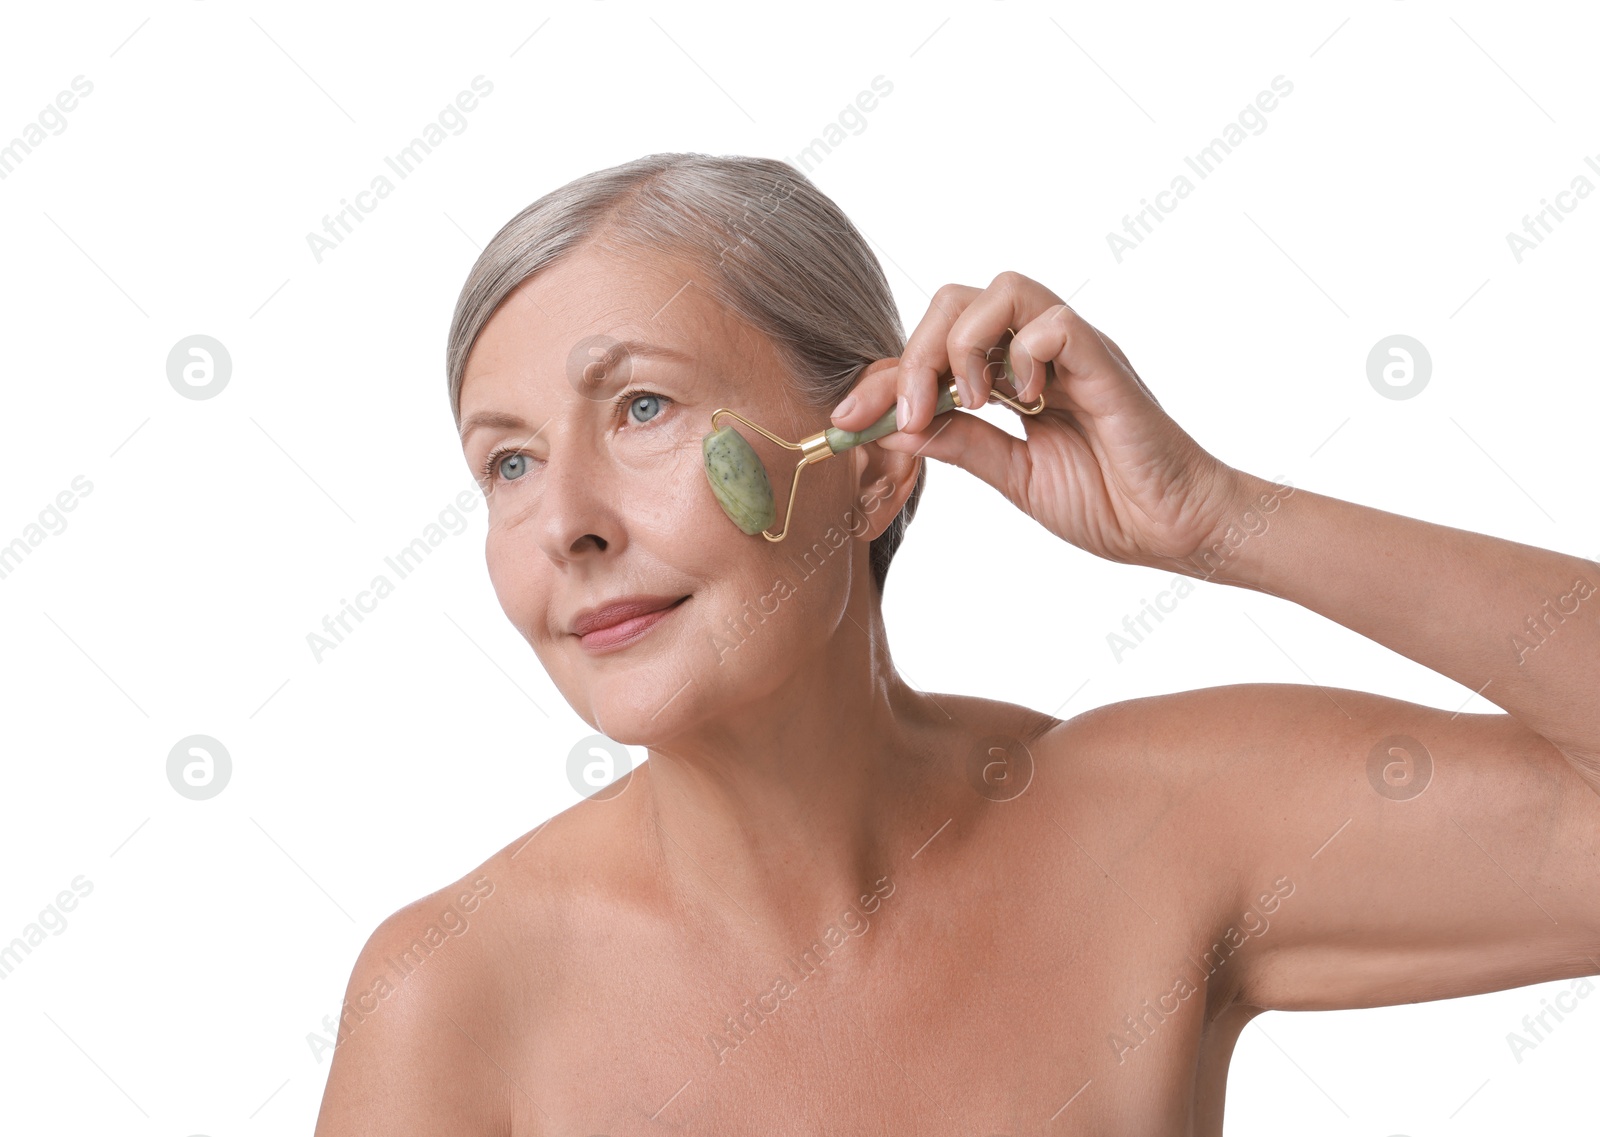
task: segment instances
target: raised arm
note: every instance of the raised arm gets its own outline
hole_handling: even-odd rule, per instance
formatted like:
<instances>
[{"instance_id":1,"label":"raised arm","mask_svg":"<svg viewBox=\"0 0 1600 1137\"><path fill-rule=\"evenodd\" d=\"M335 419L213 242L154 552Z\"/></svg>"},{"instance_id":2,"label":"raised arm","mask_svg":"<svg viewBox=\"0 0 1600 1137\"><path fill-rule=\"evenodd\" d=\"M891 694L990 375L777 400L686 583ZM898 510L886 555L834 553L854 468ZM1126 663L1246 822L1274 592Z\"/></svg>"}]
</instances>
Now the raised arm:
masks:
<instances>
[{"instance_id":1,"label":"raised arm","mask_svg":"<svg viewBox=\"0 0 1600 1137\"><path fill-rule=\"evenodd\" d=\"M1144 700L1092 712L1096 720L1160 750L1184 802L1181 841L1235 893L1216 914L1220 936L1262 883L1287 874L1298 887L1277 913L1248 930L1220 983L1245 1003L1265 1007L1359 1006L1437 998L1600 972L1600 696L1600 565L1574 557L1413 519L1264 481L1220 463L1168 417L1118 345L1035 280L1003 272L986 288L942 287L895 366L872 370L833 417L836 426L858 430L903 396L902 429L872 445L962 466L1062 539L1106 559L1178 571L1290 599L1460 682L1510 713L1469 715L1361 692L1294 685L1241 685ZM1043 394L1047 409L1023 419L1024 440L970 414L932 415L938 373L961 376L964 406L974 406L1006 379L983 361L1016 328L1008 353L1023 402ZM1015 591L1049 598L1056 568L1028 565L1010 581Z\"/></svg>"},{"instance_id":2,"label":"raised arm","mask_svg":"<svg viewBox=\"0 0 1600 1137\"><path fill-rule=\"evenodd\" d=\"M1463 714L1360 691L1295 684L1238 684L1124 702L1083 715L1138 740L1167 784L1163 796L1182 805L1171 811L1172 841L1215 888L1214 924L1193 947L1210 971L1210 1005L1219 1010L1233 1001L1264 1009L1341 1009L1450 998L1600 972L1600 797L1550 742L1509 714ZM1280 898L1261 901L1261 889L1281 880Z\"/></svg>"},{"instance_id":3,"label":"raised arm","mask_svg":"<svg viewBox=\"0 0 1600 1137\"><path fill-rule=\"evenodd\" d=\"M1250 513L1268 519L1261 536L1244 539L1221 532L1187 560L1192 574L1268 593L1296 602L1449 677L1515 716L1522 725L1547 740L1600 792L1600 565L1574 556L1394 514L1302 490L1285 493L1282 486L1236 471L1239 486L1228 525L1243 532L1239 519ZM1261 502L1270 502L1271 515L1262 513Z\"/></svg>"},{"instance_id":4,"label":"raised arm","mask_svg":"<svg viewBox=\"0 0 1600 1137\"><path fill-rule=\"evenodd\" d=\"M1308 1009L1369 1006L1451 997L1600 972L1600 618L1600 570L1590 561L1462 530L1432 524L1240 475L1239 514L1269 502L1268 524L1245 523L1190 559L1194 574L1291 599L1458 681L1510 712L1484 715L1436 709L1364 692L1293 685L1249 685L1205 691L1167 701L1171 747L1201 752L1201 765L1228 768L1227 789L1204 813L1236 822L1219 847L1246 879L1288 872L1300 886L1267 931L1245 937L1226 981L1241 1003L1265 1008Z\"/></svg>"}]
</instances>

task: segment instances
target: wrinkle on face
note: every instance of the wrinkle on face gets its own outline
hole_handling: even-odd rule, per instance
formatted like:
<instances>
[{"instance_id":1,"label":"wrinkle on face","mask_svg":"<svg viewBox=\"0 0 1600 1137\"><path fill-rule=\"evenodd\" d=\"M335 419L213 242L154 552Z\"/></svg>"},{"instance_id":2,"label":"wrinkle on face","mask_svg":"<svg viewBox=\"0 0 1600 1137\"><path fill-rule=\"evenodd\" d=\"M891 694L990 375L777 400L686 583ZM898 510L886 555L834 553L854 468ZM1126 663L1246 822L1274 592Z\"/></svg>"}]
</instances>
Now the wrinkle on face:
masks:
<instances>
[{"instance_id":1,"label":"wrinkle on face","mask_svg":"<svg viewBox=\"0 0 1600 1137\"><path fill-rule=\"evenodd\" d=\"M647 738L730 700L746 703L775 688L821 650L843 615L856 562L866 563L869 540L852 534L848 548L829 548L826 564L800 580L796 566L830 528L842 530L859 489L857 462L837 460L806 470L785 543L742 533L721 510L705 476L701 447L713 410L726 406L791 442L823 428L828 415L804 407L774 345L723 308L696 281L697 271L667 260L619 259L585 248L520 284L482 328L463 372L461 420L492 409L539 425L527 440L528 472L491 489L486 554L491 579L502 606L574 709L592 724L603 719L612 738ZM631 360L625 385L661 393L674 417L655 449L639 446L646 436L613 429L610 400L591 399L567 371L576 344L595 336L651 341L685 352L695 365L641 358ZM591 659L564 629L577 609L636 592L689 594L692 600L677 614L627 651ZM747 436L768 468L782 515L798 455L727 418ZM465 440L463 452L476 469L493 448L522 441L509 430L490 427ZM797 584L790 595L728 650L730 627L749 628L751 611L785 579ZM600 384L610 395L624 386Z\"/></svg>"}]
</instances>

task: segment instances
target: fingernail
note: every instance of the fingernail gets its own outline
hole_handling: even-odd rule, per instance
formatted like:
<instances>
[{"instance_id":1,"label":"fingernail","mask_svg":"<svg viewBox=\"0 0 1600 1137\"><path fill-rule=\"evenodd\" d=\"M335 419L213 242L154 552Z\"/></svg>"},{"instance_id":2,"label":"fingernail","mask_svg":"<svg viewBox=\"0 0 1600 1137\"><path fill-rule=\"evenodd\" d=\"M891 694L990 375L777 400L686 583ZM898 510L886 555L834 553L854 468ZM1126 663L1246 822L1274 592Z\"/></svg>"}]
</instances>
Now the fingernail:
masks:
<instances>
[{"instance_id":1,"label":"fingernail","mask_svg":"<svg viewBox=\"0 0 1600 1137\"><path fill-rule=\"evenodd\" d=\"M906 396L902 394L897 398L897 429L903 430L909 420L909 404Z\"/></svg>"},{"instance_id":2,"label":"fingernail","mask_svg":"<svg viewBox=\"0 0 1600 1137\"><path fill-rule=\"evenodd\" d=\"M834 410L831 417L836 420L847 415L852 410L856 403L856 397L852 394L844 399Z\"/></svg>"},{"instance_id":3,"label":"fingernail","mask_svg":"<svg viewBox=\"0 0 1600 1137\"><path fill-rule=\"evenodd\" d=\"M1005 360L1005 369L1006 379L1010 379L1012 388L1018 395L1022 395L1022 390L1026 389L1029 380L1019 375L1011 364L1010 356ZM1031 378L1034 373L1034 359L1021 344L1015 344L1013 350L1027 360L1026 370Z\"/></svg>"}]
</instances>

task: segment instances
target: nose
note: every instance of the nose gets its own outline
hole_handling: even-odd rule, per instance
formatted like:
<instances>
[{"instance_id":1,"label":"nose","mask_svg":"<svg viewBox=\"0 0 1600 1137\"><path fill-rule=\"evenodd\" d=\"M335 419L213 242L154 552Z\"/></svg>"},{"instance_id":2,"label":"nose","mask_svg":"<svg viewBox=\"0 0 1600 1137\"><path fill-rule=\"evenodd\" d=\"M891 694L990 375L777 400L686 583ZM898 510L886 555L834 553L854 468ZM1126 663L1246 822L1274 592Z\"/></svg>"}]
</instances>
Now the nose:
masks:
<instances>
[{"instance_id":1,"label":"nose","mask_svg":"<svg viewBox=\"0 0 1600 1137\"><path fill-rule=\"evenodd\" d=\"M573 562L581 558L621 552L626 537L620 506L624 488L613 463L594 454L569 452L555 455L538 474L540 486L525 523L532 527L541 550L555 563Z\"/></svg>"}]
</instances>

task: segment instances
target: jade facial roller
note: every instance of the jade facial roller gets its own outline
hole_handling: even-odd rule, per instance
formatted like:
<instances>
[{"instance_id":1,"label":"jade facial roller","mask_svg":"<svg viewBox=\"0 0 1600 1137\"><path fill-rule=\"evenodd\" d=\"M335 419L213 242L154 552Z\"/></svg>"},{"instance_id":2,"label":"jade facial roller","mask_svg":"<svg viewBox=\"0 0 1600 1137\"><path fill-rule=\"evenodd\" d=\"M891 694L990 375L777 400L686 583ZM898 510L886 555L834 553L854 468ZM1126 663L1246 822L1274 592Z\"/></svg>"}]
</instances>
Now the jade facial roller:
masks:
<instances>
[{"instance_id":1,"label":"jade facial roller","mask_svg":"<svg viewBox=\"0 0 1600 1137\"><path fill-rule=\"evenodd\" d=\"M871 442L898 429L896 408L891 407L878 421L861 431L849 431L831 427L795 443L779 438L728 408L717 409L710 418L713 431L703 439L704 468L712 489L727 516L746 534L760 533L771 542L782 541L786 535L801 473L807 466L864 443ZM768 531L775 518L775 500L764 464L746 440L733 426L716 427L718 419L726 414L787 449L800 451L802 456L795 469L782 529L776 534ZM942 381L934 417L962 406L953 376ZM1020 413L1034 415L1045 408L1042 392L1031 407L991 387L988 401L1004 403ZM1001 361L1013 391L1020 387L1002 347Z\"/></svg>"}]
</instances>

